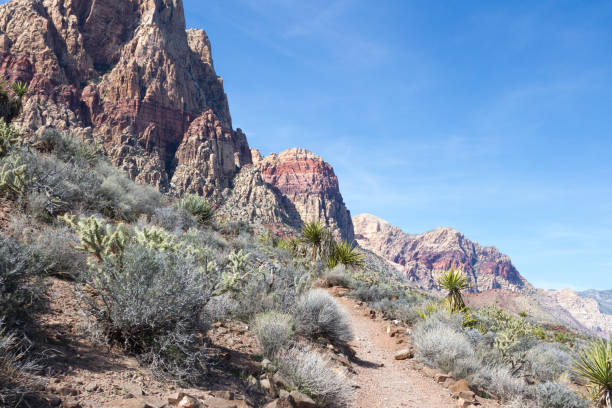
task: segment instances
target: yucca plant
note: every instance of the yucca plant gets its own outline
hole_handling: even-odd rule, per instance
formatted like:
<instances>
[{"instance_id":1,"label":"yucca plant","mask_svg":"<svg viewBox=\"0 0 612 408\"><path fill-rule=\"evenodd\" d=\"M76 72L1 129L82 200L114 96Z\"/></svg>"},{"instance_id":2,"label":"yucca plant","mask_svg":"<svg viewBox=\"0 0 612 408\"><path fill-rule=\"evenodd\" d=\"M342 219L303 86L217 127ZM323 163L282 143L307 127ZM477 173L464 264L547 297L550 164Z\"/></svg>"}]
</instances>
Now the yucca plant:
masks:
<instances>
[{"instance_id":1,"label":"yucca plant","mask_svg":"<svg viewBox=\"0 0 612 408\"><path fill-rule=\"evenodd\" d=\"M20 81L16 81L18 82L13 83L13 92L20 98L21 98L27 94L28 90L28 85Z\"/></svg>"},{"instance_id":2,"label":"yucca plant","mask_svg":"<svg viewBox=\"0 0 612 408\"><path fill-rule=\"evenodd\" d=\"M314 221L306 224L302 227L302 237L303 241L312 246L312 260L315 261L318 253L320 253L322 244L325 239L326 235L326 230L324 226L318 222Z\"/></svg>"},{"instance_id":3,"label":"yucca plant","mask_svg":"<svg viewBox=\"0 0 612 408\"><path fill-rule=\"evenodd\" d=\"M589 382L589 386L593 391L594 399L598 407L612 408L612 337L608 341L601 339L596 340L587 348L581 351L574 363L573 371L579 376Z\"/></svg>"},{"instance_id":4,"label":"yucca plant","mask_svg":"<svg viewBox=\"0 0 612 408\"><path fill-rule=\"evenodd\" d=\"M363 254L357 251L356 246L351 244L345 240L340 243L334 243L332 251L332 256L328 259L327 263L329 268L332 269L339 264L349 267L364 266L364 258Z\"/></svg>"},{"instance_id":5,"label":"yucca plant","mask_svg":"<svg viewBox=\"0 0 612 408\"><path fill-rule=\"evenodd\" d=\"M208 224L212 219L214 214L214 210L210 203L203 197L197 195L191 194L186 194L178 203L178 207L183 209L187 211L197 218L198 222L202 224Z\"/></svg>"},{"instance_id":6,"label":"yucca plant","mask_svg":"<svg viewBox=\"0 0 612 408\"><path fill-rule=\"evenodd\" d=\"M445 299L445 304L449 311L454 312L463 310L466 307L460 291L468 288L469 284L467 278L462 271L454 269L452 266L448 271L442 274L438 279L438 283L442 289L448 290L448 294Z\"/></svg>"}]
</instances>

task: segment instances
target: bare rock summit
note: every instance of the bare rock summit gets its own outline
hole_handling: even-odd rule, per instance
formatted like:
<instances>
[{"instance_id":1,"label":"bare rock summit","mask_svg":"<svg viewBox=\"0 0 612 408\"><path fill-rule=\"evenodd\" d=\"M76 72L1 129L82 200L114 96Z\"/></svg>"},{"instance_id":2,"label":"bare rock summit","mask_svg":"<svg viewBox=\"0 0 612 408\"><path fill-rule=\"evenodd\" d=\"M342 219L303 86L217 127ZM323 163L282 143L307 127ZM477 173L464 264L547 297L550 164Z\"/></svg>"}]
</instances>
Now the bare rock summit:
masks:
<instances>
[{"instance_id":1,"label":"bare rock summit","mask_svg":"<svg viewBox=\"0 0 612 408\"><path fill-rule=\"evenodd\" d=\"M303 222L317 221L329 227L338 238L352 242L354 238L353 225L349 211L346 207L340 193L338 180L331 165L318 156L308 150L297 148L292 148L277 154L273 153L263 158L257 150L252 150L253 164L258 167L265 181L279 190L295 207Z\"/></svg>"},{"instance_id":2,"label":"bare rock summit","mask_svg":"<svg viewBox=\"0 0 612 408\"><path fill-rule=\"evenodd\" d=\"M463 234L449 227L439 228L422 234L407 234L400 229L377 217L369 214L361 214L354 217L355 238L359 245L394 263L396 267L409 279L425 289L438 289L436 280L439 274L453 266L462 270L467 274L473 291L485 291L491 289L502 289L514 291L532 291L532 287L520 274L512 264L509 257L501 253L494 247L484 247L466 238Z\"/></svg>"},{"instance_id":3,"label":"bare rock summit","mask_svg":"<svg viewBox=\"0 0 612 408\"><path fill-rule=\"evenodd\" d=\"M125 170L132 179L152 184L164 192L175 186L178 192L191 191L214 196L220 188L226 187L242 165L251 163L250 150L243 132L234 131L222 79L215 74L208 37L203 30L186 30L182 0L14 0L0 7L0 74L13 81L23 81L29 84L29 95L18 123L24 130L34 133L50 127L62 130L70 130L83 139L96 141L104 147L113 164Z\"/></svg>"}]
</instances>

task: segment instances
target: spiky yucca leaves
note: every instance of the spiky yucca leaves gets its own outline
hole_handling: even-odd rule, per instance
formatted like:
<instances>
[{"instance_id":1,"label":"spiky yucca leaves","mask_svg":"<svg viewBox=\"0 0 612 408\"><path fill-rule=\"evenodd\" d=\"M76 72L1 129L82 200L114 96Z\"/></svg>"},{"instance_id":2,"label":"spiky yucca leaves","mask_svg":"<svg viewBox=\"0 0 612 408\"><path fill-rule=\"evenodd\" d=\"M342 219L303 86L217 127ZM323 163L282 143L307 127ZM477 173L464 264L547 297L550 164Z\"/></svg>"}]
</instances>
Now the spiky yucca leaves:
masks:
<instances>
[{"instance_id":1,"label":"spiky yucca leaves","mask_svg":"<svg viewBox=\"0 0 612 408\"><path fill-rule=\"evenodd\" d=\"M12 126L8 125L3 118L0 118L0 158L6 156L13 146L19 142L20 134L18 130Z\"/></svg>"},{"instance_id":2,"label":"spiky yucca leaves","mask_svg":"<svg viewBox=\"0 0 612 408\"><path fill-rule=\"evenodd\" d=\"M318 222L314 221L306 224L302 227L302 240L306 243L312 246L312 261L315 261L318 253L320 254L321 252L322 245L325 239L327 232L326 228Z\"/></svg>"},{"instance_id":3,"label":"spiky yucca leaves","mask_svg":"<svg viewBox=\"0 0 612 408\"><path fill-rule=\"evenodd\" d=\"M352 245L345 240L339 243L334 243L332 250L332 256L327 261L328 266L331 270L337 265L341 264L347 267L356 267L364 265L364 256L356 250L356 245Z\"/></svg>"},{"instance_id":4,"label":"spiky yucca leaves","mask_svg":"<svg viewBox=\"0 0 612 408\"><path fill-rule=\"evenodd\" d=\"M200 224L207 224L211 222L214 214L214 210L210 203L203 197L197 195L191 194L187 194L177 203L178 207L183 209L187 211L191 214L196 217L196 218Z\"/></svg>"},{"instance_id":5,"label":"spiky yucca leaves","mask_svg":"<svg viewBox=\"0 0 612 408\"><path fill-rule=\"evenodd\" d=\"M9 123L18 116L22 108L23 98L27 92L28 86L21 82L16 82L11 86L13 95L9 94L10 90L7 89L7 84L4 79L0 79L0 117Z\"/></svg>"},{"instance_id":6,"label":"spiky yucca leaves","mask_svg":"<svg viewBox=\"0 0 612 408\"><path fill-rule=\"evenodd\" d=\"M598 339L593 342L589 347L582 351L574 362L574 366L573 371L579 376L588 381L590 386L594 391L595 400L599 407L612 408L612 337L608 340Z\"/></svg>"},{"instance_id":7,"label":"spiky yucca leaves","mask_svg":"<svg viewBox=\"0 0 612 408\"><path fill-rule=\"evenodd\" d=\"M23 82L19 81L18 81L14 83L13 84L12 89L16 96L21 99L22 98L27 94L28 90L28 85Z\"/></svg>"},{"instance_id":8,"label":"spiky yucca leaves","mask_svg":"<svg viewBox=\"0 0 612 408\"><path fill-rule=\"evenodd\" d=\"M460 291L468 288L469 284L467 278L462 271L454 269L452 266L448 271L442 274L438 279L438 285L449 292L445 299L445 306L452 312L462 311L465 307L465 304Z\"/></svg>"},{"instance_id":9,"label":"spiky yucca leaves","mask_svg":"<svg viewBox=\"0 0 612 408\"><path fill-rule=\"evenodd\" d=\"M116 256L120 255L123 251L129 238L124 224L120 224L114 227L99 220L94 216L77 220L75 216L66 215L59 218L78 234L81 240L81 247L76 248L90 253L101 262L104 257L111 255Z\"/></svg>"}]
</instances>

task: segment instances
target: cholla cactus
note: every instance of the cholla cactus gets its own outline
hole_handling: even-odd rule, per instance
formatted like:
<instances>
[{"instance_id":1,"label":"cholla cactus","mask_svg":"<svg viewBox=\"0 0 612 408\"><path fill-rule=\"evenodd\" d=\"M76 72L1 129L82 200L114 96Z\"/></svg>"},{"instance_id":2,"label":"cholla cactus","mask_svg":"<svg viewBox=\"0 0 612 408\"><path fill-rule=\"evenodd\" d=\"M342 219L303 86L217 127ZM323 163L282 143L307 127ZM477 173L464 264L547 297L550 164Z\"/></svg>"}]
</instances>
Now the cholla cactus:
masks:
<instances>
[{"instance_id":1,"label":"cholla cactus","mask_svg":"<svg viewBox=\"0 0 612 408\"><path fill-rule=\"evenodd\" d=\"M229 257L229 262L227 266L227 270L221 274L221 281L218 283L214 293L216 297L228 292L239 292L238 285L244 281L248 277L253 273L248 267L248 260L250 257L250 253L244 253L241 249L237 252L233 251Z\"/></svg>"},{"instance_id":2,"label":"cholla cactus","mask_svg":"<svg viewBox=\"0 0 612 408\"><path fill-rule=\"evenodd\" d=\"M26 174L27 168L25 164L20 164L18 157L14 159L4 163L0 170L0 193L6 192L19 195L23 193L25 190L29 181Z\"/></svg>"},{"instance_id":3,"label":"cholla cactus","mask_svg":"<svg viewBox=\"0 0 612 408\"><path fill-rule=\"evenodd\" d=\"M516 350L524 338L528 336L531 330L531 326L522 319L512 319L507 322L507 326L498 332L494 344L503 361L510 365L513 371L516 372L525 364L526 350L520 351Z\"/></svg>"},{"instance_id":4,"label":"cholla cactus","mask_svg":"<svg viewBox=\"0 0 612 408\"><path fill-rule=\"evenodd\" d=\"M90 253L100 260L107 256L119 256L123 251L129 238L124 224L120 224L114 228L93 216L86 218L82 218L77 221L75 216L66 215L58 218L64 222L78 234L81 240L81 246L76 248Z\"/></svg>"},{"instance_id":5,"label":"cholla cactus","mask_svg":"<svg viewBox=\"0 0 612 408\"><path fill-rule=\"evenodd\" d=\"M20 138L20 134L18 130L12 126L8 125L3 118L0 118L0 158L6 156L12 147L19 142Z\"/></svg>"},{"instance_id":6,"label":"cholla cactus","mask_svg":"<svg viewBox=\"0 0 612 408\"><path fill-rule=\"evenodd\" d=\"M151 227L153 228L140 230L136 229L136 234L135 238L138 243L150 249L161 251L167 251L176 252L182 247L182 243L176 243L176 236L167 232L163 229L158 227Z\"/></svg>"}]
</instances>

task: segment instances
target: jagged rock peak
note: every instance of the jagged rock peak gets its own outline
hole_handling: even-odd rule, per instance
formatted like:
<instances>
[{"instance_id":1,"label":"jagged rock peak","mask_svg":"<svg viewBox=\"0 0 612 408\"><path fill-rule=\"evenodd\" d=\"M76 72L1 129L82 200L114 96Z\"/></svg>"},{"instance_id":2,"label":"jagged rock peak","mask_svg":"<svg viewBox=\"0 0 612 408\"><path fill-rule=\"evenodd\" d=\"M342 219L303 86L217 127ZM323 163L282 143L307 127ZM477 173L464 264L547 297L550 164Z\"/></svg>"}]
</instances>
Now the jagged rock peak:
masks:
<instances>
[{"instance_id":1,"label":"jagged rock peak","mask_svg":"<svg viewBox=\"0 0 612 408\"><path fill-rule=\"evenodd\" d=\"M209 39L203 30L186 30L182 0L14 0L0 7L0 74L14 81L18 80L30 83L30 93L18 123L26 131L36 132L48 127L71 131L84 138L97 140L104 146L112 162L138 181L150 183L163 190L168 190L176 167L182 160L177 153L194 121L204 114L204 121L214 123L215 132L238 150L231 153L233 164L251 163L248 145L242 132L232 130L232 123L222 79L215 74ZM238 172L239 166L227 171L228 164L216 162L225 170L209 169L208 173L221 174L228 179L214 181L224 186ZM201 184L191 188L187 179L176 183L186 189L201 189ZM211 164L191 160L196 171ZM235 153L241 157L234 161Z\"/></svg>"},{"instance_id":2,"label":"jagged rock peak","mask_svg":"<svg viewBox=\"0 0 612 408\"><path fill-rule=\"evenodd\" d=\"M468 275L474 291L483 291L491 289L502 289L516 291L532 291L533 287L523 278L513 265L509 257L494 247L484 247L468 239L461 232L449 227L442 227L420 234L406 234L400 229L377 217L367 214L361 214L354 217L355 236L359 245L396 264L398 269L410 279L426 289L437 289L436 277L443 271L453 266L463 270Z\"/></svg>"},{"instance_id":3,"label":"jagged rock peak","mask_svg":"<svg viewBox=\"0 0 612 408\"><path fill-rule=\"evenodd\" d=\"M260 170L265 181L275 187L293 203L303 222L318 221L328 226L337 237L352 242L354 238L353 226L350 213L346 207L340 193L338 180L331 165L309 150L297 148L291 148L277 154L273 153L263 158L258 151L252 151L253 162Z\"/></svg>"}]
</instances>

